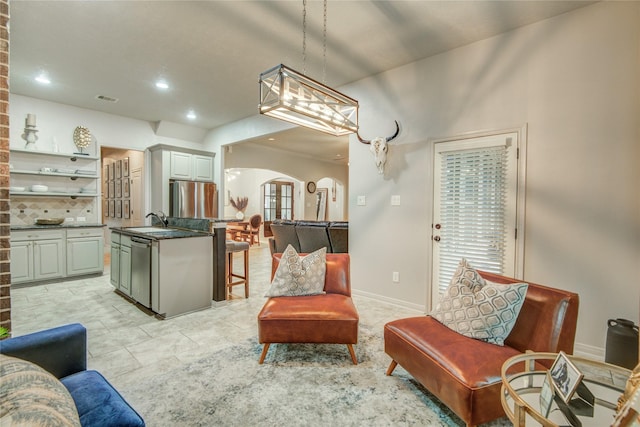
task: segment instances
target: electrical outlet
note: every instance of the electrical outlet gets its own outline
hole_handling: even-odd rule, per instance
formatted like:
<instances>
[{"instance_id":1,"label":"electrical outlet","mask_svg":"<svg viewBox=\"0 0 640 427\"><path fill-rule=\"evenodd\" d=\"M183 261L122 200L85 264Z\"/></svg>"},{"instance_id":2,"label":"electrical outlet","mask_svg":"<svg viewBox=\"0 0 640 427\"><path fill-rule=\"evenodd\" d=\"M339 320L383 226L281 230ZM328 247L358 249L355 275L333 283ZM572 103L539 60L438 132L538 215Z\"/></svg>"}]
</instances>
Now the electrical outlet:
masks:
<instances>
[{"instance_id":1,"label":"electrical outlet","mask_svg":"<svg viewBox=\"0 0 640 427\"><path fill-rule=\"evenodd\" d=\"M400 195L392 195L391 198L391 206L400 206L401 202L401 200Z\"/></svg>"},{"instance_id":2,"label":"electrical outlet","mask_svg":"<svg viewBox=\"0 0 640 427\"><path fill-rule=\"evenodd\" d=\"M66 217L64 221L65 222L74 222L74 218L70 217Z\"/></svg>"},{"instance_id":3,"label":"electrical outlet","mask_svg":"<svg viewBox=\"0 0 640 427\"><path fill-rule=\"evenodd\" d=\"M86 222L86 217L80 216L79 215L76 219L77 222Z\"/></svg>"},{"instance_id":4,"label":"electrical outlet","mask_svg":"<svg viewBox=\"0 0 640 427\"><path fill-rule=\"evenodd\" d=\"M357 205L360 206L365 206L366 204L366 196L362 195L358 196L357 197Z\"/></svg>"},{"instance_id":5,"label":"electrical outlet","mask_svg":"<svg viewBox=\"0 0 640 427\"><path fill-rule=\"evenodd\" d=\"M399 272L393 272L392 275L392 281L395 283L399 283L400 279L399 276Z\"/></svg>"}]
</instances>

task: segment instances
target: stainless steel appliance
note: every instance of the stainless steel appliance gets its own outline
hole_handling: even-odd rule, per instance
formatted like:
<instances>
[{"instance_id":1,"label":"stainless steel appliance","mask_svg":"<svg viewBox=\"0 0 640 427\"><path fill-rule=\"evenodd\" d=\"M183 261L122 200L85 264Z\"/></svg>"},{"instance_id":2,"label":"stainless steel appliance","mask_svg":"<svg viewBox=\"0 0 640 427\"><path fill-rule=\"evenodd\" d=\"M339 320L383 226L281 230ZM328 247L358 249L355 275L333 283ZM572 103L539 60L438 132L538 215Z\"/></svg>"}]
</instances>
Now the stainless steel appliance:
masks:
<instances>
[{"instance_id":1,"label":"stainless steel appliance","mask_svg":"<svg viewBox=\"0 0 640 427\"><path fill-rule=\"evenodd\" d=\"M170 211L169 216L174 217L197 218L218 218L218 196L216 184L210 182L190 181L170 180Z\"/></svg>"},{"instance_id":2,"label":"stainless steel appliance","mask_svg":"<svg viewBox=\"0 0 640 427\"><path fill-rule=\"evenodd\" d=\"M137 237L131 237L131 297L147 308L151 308L151 240Z\"/></svg>"}]
</instances>

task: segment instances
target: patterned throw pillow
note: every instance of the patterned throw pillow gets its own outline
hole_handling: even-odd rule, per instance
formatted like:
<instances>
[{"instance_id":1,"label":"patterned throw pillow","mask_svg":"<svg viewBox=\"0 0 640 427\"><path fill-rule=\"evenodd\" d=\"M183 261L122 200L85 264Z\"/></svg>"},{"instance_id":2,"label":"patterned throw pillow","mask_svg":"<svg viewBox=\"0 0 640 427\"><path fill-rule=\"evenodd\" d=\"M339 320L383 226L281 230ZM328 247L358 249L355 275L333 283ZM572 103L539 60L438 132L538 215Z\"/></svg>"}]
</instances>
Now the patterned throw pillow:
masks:
<instances>
[{"instance_id":1,"label":"patterned throw pillow","mask_svg":"<svg viewBox=\"0 0 640 427\"><path fill-rule=\"evenodd\" d=\"M326 248L322 248L303 257L300 257L292 245L288 245L283 254L275 274L270 288L265 295L266 297L289 296L315 295L324 293L324 288L326 268Z\"/></svg>"},{"instance_id":2,"label":"patterned throw pillow","mask_svg":"<svg viewBox=\"0 0 640 427\"><path fill-rule=\"evenodd\" d=\"M502 346L514 326L524 301L528 287L528 283L520 283L504 285L484 280L479 275L464 259L459 268L464 271L457 279L452 281L431 315L435 319L452 330L466 336ZM479 277L484 284L480 287Z\"/></svg>"},{"instance_id":3,"label":"patterned throw pillow","mask_svg":"<svg viewBox=\"0 0 640 427\"><path fill-rule=\"evenodd\" d=\"M36 365L24 360L0 354L0 394L2 398L0 404L0 426L43 426L80 427L80 421L74 401L68 391L61 382L48 372Z\"/></svg>"},{"instance_id":4,"label":"patterned throw pillow","mask_svg":"<svg viewBox=\"0 0 640 427\"><path fill-rule=\"evenodd\" d=\"M459 283L464 285L472 290L470 291L475 291L484 287L486 283L484 278L469 264L467 260L463 258L459 263L457 270L455 271L451 280L449 284L454 284Z\"/></svg>"}]
</instances>

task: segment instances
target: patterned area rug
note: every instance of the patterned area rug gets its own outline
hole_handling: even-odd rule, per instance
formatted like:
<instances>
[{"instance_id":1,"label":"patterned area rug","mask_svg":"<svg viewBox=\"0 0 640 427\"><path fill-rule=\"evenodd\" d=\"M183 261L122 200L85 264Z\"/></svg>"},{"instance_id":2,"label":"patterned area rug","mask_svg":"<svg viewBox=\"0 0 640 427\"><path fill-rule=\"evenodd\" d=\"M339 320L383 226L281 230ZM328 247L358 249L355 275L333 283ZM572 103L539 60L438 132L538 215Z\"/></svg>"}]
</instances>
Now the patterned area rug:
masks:
<instances>
[{"instance_id":1,"label":"patterned area rug","mask_svg":"<svg viewBox=\"0 0 640 427\"><path fill-rule=\"evenodd\" d=\"M391 378L384 374L390 360L383 350L381 334L369 333L361 328L359 345L355 346L359 364L353 366L346 345L272 344L263 366L257 363L262 347L255 338L223 349L212 355L171 373L154 377L123 390L125 395L136 396L135 406L150 427L161 426L249 426L253 425L274 426L312 426L329 425L354 426L464 426L463 422L442 405L398 365ZM511 426L505 418L487 425L493 426Z\"/></svg>"}]
</instances>

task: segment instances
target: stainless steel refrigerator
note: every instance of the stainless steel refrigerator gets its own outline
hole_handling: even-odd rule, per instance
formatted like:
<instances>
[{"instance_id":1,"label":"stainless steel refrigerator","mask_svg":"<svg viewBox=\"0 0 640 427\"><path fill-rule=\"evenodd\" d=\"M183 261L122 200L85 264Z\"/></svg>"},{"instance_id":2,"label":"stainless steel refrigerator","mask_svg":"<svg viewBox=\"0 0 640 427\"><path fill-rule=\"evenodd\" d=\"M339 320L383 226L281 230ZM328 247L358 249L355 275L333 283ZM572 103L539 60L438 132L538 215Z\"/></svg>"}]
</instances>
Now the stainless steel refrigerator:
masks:
<instances>
[{"instance_id":1,"label":"stainless steel refrigerator","mask_svg":"<svg viewBox=\"0 0 640 427\"><path fill-rule=\"evenodd\" d=\"M218 195L215 183L207 182L170 180L170 211L169 216L174 217L197 218L218 218Z\"/></svg>"}]
</instances>

